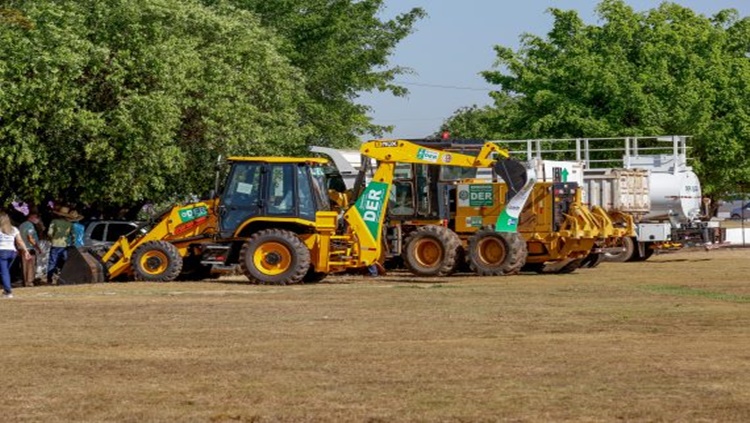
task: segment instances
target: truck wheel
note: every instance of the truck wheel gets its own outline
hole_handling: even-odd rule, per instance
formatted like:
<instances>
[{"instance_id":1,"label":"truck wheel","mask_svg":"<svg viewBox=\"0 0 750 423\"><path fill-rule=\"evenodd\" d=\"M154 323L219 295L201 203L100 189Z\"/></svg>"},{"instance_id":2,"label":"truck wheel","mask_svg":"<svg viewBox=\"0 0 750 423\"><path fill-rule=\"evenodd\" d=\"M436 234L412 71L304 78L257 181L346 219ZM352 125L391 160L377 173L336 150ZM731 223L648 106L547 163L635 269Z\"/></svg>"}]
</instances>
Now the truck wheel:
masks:
<instances>
[{"instance_id":1,"label":"truck wheel","mask_svg":"<svg viewBox=\"0 0 750 423\"><path fill-rule=\"evenodd\" d=\"M460 239L456 233L446 227L434 225L421 226L405 239L402 257L407 268L414 274L420 276L443 276L451 274L455 269Z\"/></svg>"},{"instance_id":2,"label":"truck wheel","mask_svg":"<svg viewBox=\"0 0 750 423\"><path fill-rule=\"evenodd\" d=\"M166 282L175 280L181 273L183 261L177 248L171 243L164 241L149 241L136 248L132 260L132 264L136 280L156 282Z\"/></svg>"},{"instance_id":3,"label":"truck wheel","mask_svg":"<svg viewBox=\"0 0 750 423\"><path fill-rule=\"evenodd\" d=\"M621 237L620 240L619 246L623 247L624 251L617 253L605 253L604 261L613 262L625 262L629 261L633 258L636 251L635 241L630 237Z\"/></svg>"},{"instance_id":4,"label":"truck wheel","mask_svg":"<svg viewBox=\"0 0 750 423\"><path fill-rule=\"evenodd\" d=\"M300 283L308 271L311 262L310 251L294 233L286 230L276 229L267 229L255 233L243 246L240 253L240 266L243 273L251 283L281 285Z\"/></svg>"},{"instance_id":5,"label":"truck wheel","mask_svg":"<svg viewBox=\"0 0 750 423\"><path fill-rule=\"evenodd\" d=\"M654 253L654 249L650 248L646 248L645 253L645 254L642 258L643 261L648 260Z\"/></svg>"},{"instance_id":6,"label":"truck wheel","mask_svg":"<svg viewBox=\"0 0 750 423\"><path fill-rule=\"evenodd\" d=\"M654 251L647 243L644 250L644 255L642 256L639 251L636 251L636 252L631 260L632 261L636 261L640 262L648 260L652 255L653 255Z\"/></svg>"},{"instance_id":7,"label":"truck wheel","mask_svg":"<svg viewBox=\"0 0 750 423\"><path fill-rule=\"evenodd\" d=\"M503 233L495 232L493 228L487 227L476 232L469 240L468 252L471 269L481 276L500 276L518 274L524 265L528 254L525 240L517 233Z\"/></svg>"}]
</instances>

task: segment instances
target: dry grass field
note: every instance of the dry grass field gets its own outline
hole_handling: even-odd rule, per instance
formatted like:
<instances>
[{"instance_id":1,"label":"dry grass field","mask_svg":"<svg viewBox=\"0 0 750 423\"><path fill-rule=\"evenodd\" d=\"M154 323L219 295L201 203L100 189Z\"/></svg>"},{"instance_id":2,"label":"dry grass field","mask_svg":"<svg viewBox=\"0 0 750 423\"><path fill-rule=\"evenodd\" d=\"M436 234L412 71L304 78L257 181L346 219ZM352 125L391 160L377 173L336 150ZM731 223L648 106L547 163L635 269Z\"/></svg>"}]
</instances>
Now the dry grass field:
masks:
<instances>
[{"instance_id":1,"label":"dry grass field","mask_svg":"<svg viewBox=\"0 0 750 423\"><path fill-rule=\"evenodd\" d=\"M416 279L401 273L374 279L357 276L339 276L316 285L288 287L251 286L236 278L204 283L125 283L15 289L16 299L0 301L0 393L0 421L196 421L205 422L258 421L503 421L526 422L549 421L687 421L750 422L750 250L720 250L708 252L682 252L657 256L645 263L608 264L567 275L523 275L505 278L454 277L443 279Z\"/></svg>"}]
</instances>

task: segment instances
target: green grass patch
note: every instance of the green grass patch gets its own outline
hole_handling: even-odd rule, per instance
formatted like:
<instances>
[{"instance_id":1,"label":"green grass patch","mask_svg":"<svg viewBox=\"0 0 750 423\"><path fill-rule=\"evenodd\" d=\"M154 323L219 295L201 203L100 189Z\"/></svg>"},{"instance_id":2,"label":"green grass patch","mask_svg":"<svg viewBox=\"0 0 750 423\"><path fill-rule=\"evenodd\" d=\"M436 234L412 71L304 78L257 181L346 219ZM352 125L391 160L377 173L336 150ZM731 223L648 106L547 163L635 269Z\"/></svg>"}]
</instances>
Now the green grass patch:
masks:
<instances>
[{"instance_id":1,"label":"green grass patch","mask_svg":"<svg viewBox=\"0 0 750 423\"><path fill-rule=\"evenodd\" d=\"M647 285L643 287L646 291L664 294L683 296L701 297L709 299L716 300L739 303L750 303L750 296L725 293L693 288L685 286L671 285Z\"/></svg>"}]
</instances>

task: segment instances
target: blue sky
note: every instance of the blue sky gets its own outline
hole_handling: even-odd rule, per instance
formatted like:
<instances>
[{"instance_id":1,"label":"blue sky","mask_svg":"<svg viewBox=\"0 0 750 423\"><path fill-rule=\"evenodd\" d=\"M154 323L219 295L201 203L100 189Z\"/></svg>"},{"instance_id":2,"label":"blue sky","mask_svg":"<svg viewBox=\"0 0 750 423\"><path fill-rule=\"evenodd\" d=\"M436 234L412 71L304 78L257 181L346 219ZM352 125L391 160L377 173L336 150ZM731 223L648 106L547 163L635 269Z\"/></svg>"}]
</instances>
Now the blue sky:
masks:
<instances>
[{"instance_id":1,"label":"blue sky","mask_svg":"<svg viewBox=\"0 0 750 423\"><path fill-rule=\"evenodd\" d=\"M416 7L424 8L429 16L416 23L416 31L400 43L390 60L391 64L411 68L415 73L397 78L411 92L406 98L397 98L387 94L375 93L362 95L358 101L374 108L371 114L376 124L395 125L395 130L387 137L410 138L425 137L437 130L442 122L463 106L491 104L488 93L491 88L479 75L481 71L491 69L495 58L493 46L500 45L517 48L522 32L545 36L552 24L552 17L545 11L551 7L576 11L585 22L595 23L597 19L593 9L600 1L588 0L532 0L512 1L490 0L385 0L384 18L388 18ZM710 16L723 9L734 8L743 16L750 16L750 0L672 0L699 13ZM644 11L658 6L662 1L646 0L630 0L626 2L637 11Z\"/></svg>"}]
</instances>

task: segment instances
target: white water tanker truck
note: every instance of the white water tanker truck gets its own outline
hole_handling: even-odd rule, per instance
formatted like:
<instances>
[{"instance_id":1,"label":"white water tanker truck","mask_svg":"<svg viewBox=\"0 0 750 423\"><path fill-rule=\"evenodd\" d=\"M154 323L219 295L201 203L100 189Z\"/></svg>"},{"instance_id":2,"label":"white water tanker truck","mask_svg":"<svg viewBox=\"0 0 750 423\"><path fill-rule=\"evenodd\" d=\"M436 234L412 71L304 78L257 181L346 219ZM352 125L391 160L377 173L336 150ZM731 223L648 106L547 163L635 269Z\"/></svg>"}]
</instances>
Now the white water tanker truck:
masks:
<instances>
[{"instance_id":1,"label":"white water tanker truck","mask_svg":"<svg viewBox=\"0 0 750 423\"><path fill-rule=\"evenodd\" d=\"M607 260L620 262L646 260L656 251L699 245L709 248L721 245L724 240L724 233L718 222L709 220L703 205L700 181L688 163L688 137L684 136L514 140L497 142L508 146L513 156L543 162L544 170L537 173L539 180L579 182L585 190L584 202L590 207L599 206L607 211L613 221L628 224L627 216L632 216L637 236L630 238L621 238L621 245L608 249Z\"/></svg>"}]
</instances>

